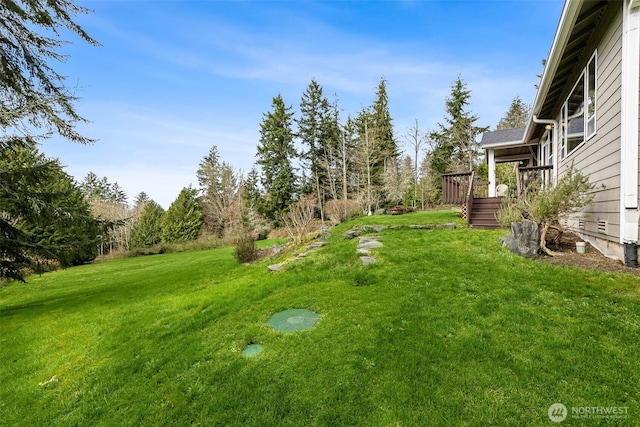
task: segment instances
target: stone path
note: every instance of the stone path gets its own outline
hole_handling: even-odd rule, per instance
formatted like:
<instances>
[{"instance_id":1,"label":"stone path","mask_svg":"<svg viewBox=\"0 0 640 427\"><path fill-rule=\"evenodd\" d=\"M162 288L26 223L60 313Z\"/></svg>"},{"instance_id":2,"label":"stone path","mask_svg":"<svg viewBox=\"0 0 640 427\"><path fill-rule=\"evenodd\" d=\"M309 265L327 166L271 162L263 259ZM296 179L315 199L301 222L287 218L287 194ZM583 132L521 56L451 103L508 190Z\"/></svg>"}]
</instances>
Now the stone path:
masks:
<instances>
[{"instance_id":1,"label":"stone path","mask_svg":"<svg viewBox=\"0 0 640 427\"><path fill-rule=\"evenodd\" d=\"M421 224L404 226L400 225L389 226L381 225L364 225L359 228L352 229L345 232L343 236L346 240L358 238L359 241L355 252L360 256L361 265L367 265L375 263L377 260L372 254L371 250L383 247L383 243L381 242L382 236L376 235L359 236L363 233L379 233L387 229L396 230L405 228L414 229L456 229L456 223L447 223L443 224ZM281 270L286 265L298 259L304 258L312 251L325 246L327 243L326 239L331 235L325 226L319 233L318 237L322 237L322 240L314 242L308 245L305 252L297 254L293 257L281 263L270 265L267 268L271 271L276 272Z\"/></svg>"}]
</instances>

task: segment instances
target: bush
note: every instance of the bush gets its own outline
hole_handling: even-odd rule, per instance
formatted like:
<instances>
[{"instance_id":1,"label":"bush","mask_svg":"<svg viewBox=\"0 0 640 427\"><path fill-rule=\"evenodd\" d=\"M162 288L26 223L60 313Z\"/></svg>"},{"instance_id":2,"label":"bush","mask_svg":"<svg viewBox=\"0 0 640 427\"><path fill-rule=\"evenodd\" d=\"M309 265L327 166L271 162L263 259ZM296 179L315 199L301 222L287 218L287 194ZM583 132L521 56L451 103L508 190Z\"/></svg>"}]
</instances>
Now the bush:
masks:
<instances>
[{"instance_id":1,"label":"bush","mask_svg":"<svg viewBox=\"0 0 640 427\"><path fill-rule=\"evenodd\" d=\"M235 244L234 255L239 263L249 263L256 260L258 257L258 251L255 242L255 238L251 234L247 233L237 238Z\"/></svg>"},{"instance_id":2,"label":"bush","mask_svg":"<svg viewBox=\"0 0 640 427\"><path fill-rule=\"evenodd\" d=\"M332 223L337 224L344 222L357 216L361 213L361 210L358 202L354 200L329 200L325 205L325 210L327 217Z\"/></svg>"},{"instance_id":3,"label":"bush","mask_svg":"<svg viewBox=\"0 0 640 427\"><path fill-rule=\"evenodd\" d=\"M562 233L563 230L559 223L560 219L565 218L579 212L593 200L594 196L592 192L596 185L589 183L589 177L574 169L573 164L553 188L548 187L544 188L540 185L532 185L517 199L504 198L502 208L498 213L497 218L501 225L506 225L520 220L524 217L537 222L541 228L540 248L549 255L555 254L546 247L546 234L551 227Z\"/></svg>"}]
</instances>

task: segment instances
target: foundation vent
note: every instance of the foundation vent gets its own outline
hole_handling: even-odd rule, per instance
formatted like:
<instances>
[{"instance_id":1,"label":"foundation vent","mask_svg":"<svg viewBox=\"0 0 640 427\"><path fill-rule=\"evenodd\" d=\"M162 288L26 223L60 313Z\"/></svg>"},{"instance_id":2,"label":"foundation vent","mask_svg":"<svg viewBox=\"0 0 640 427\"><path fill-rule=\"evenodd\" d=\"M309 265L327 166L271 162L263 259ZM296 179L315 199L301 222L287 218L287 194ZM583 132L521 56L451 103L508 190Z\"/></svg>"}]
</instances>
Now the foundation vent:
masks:
<instances>
[{"instance_id":1,"label":"foundation vent","mask_svg":"<svg viewBox=\"0 0 640 427\"><path fill-rule=\"evenodd\" d=\"M608 234L608 221L604 220L598 220L597 225L597 229L598 233L604 234Z\"/></svg>"}]
</instances>

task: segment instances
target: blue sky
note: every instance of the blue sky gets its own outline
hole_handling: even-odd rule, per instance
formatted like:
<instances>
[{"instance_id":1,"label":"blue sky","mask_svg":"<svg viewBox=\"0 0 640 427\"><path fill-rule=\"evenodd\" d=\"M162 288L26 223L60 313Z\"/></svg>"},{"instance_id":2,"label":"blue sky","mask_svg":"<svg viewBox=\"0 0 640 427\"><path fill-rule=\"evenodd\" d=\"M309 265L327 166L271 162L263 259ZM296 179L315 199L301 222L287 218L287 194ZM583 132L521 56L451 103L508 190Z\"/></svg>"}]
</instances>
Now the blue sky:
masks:
<instances>
[{"instance_id":1,"label":"blue sky","mask_svg":"<svg viewBox=\"0 0 640 427\"><path fill-rule=\"evenodd\" d=\"M313 77L330 97L337 95L343 118L371 104L381 77L386 78L390 110L399 143L417 118L421 130L428 131L444 120L444 101L458 72L472 92L470 110L479 116L478 125L495 127L516 95L531 104L542 65L550 49L563 4L562 0L474 1L118 1L79 1L95 12L77 20L103 46L94 48L71 38L75 42L64 48L69 60L57 67L80 98L76 109L91 122L79 128L85 136L98 139L94 145L82 146L55 138L44 142L41 148L48 156L59 158L68 172L79 181L90 171L122 186L131 200L142 190L166 209L185 185L197 186L196 169L213 144L217 146L223 160L246 172L253 166L262 115L270 110L272 98L278 94L297 112L302 94Z\"/></svg>"}]
</instances>

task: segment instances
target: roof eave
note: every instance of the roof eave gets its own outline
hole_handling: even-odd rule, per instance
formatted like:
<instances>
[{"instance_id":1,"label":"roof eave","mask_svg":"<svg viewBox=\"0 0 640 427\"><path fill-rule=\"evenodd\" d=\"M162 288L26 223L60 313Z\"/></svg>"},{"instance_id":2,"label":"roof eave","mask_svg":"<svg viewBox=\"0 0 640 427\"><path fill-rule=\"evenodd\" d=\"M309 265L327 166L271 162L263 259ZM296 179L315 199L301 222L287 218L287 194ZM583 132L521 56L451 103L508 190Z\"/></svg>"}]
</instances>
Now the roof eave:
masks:
<instances>
[{"instance_id":1,"label":"roof eave","mask_svg":"<svg viewBox=\"0 0 640 427\"><path fill-rule=\"evenodd\" d=\"M482 145L482 149L487 149L508 148L513 148L524 147L537 144L533 143L526 143L522 140L516 140L514 141L508 141L504 142L492 143Z\"/></svg>"},{"instance_id":2,"label":"roof eave","mask_svg":"<svg viewBox=\"0 0 640 427\"><path fill-rule=\"evenodd\" d=\"M572 28L575 22L585 0L566 0L550 52L548 56L532 108L532 115L527 123L524 135L524 141L530 140L535 126L533 119L540 111L546 98L548 91L563 55L568 40L571 34Z\"/></svg>"}]
</instances>

